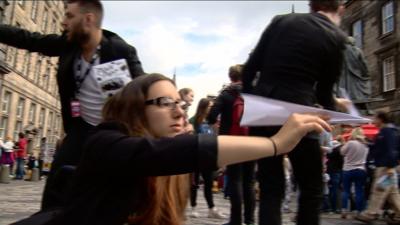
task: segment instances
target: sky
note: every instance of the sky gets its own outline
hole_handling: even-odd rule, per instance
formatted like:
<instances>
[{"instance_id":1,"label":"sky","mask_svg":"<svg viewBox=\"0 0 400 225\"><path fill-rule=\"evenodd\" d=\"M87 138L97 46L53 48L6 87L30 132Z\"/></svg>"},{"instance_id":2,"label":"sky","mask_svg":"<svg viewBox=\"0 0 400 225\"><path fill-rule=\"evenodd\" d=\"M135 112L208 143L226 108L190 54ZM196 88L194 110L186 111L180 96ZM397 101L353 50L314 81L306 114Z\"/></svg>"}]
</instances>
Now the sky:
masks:
<instances>
[{"instance_id":1,"label":"sky","mask_svg":"<svg viewBox=\"0 0 400 225\"><path fill-rule=\"evenodd\" d=\"M172 78L175 71L178 88L191 87L195 92L195 101L188 114L193 115L200 99L209 95L217 95L223 85L229 83L228 68L232 65L244 63L247 59L249 52L255 47L261 34L275 15L290 13L293 5L296 12L304 13L308 12L307 1L102 1L105 12L103 27L118 34L130 44L136 48L145 73L160 73Z\"/></svg>"}]
</instances>

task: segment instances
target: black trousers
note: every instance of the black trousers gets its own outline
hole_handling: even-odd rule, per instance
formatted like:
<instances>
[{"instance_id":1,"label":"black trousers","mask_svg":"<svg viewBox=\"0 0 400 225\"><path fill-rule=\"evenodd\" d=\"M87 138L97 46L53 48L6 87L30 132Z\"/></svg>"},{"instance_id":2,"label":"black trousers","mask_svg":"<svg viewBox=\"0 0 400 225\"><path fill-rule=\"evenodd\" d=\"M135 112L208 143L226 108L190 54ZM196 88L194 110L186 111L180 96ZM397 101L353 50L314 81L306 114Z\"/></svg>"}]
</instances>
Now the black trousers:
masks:
<instances>
[{"instance_id":1,"label":"black trousers","mask_svg":"<svg viewBox=\"0 0 400 225\"><path fill-rule=\"evenodd\" d=\"M208 205L208 208L212 208L215 206L213 200L212 189L213 185L214 171L203 171L201 172L197 172L193 173L191 189L191 194L190 198L191 202L191 206L194 207L197 205L197 191L199 187L200 177L200 173L202 177L204 182L204 196Z\"/></svg>"},{"instance_id":2,"label":"black trousers","mask_svg":"<svg viewBox=\"0 0 400 225\"><path fill-rule=\"evenodd\" d=\"M63 206L65 203L68 187L71 182L73 176L71 166L77 166L81 158L83 151L83 146L94 127L84 121L80 118L73 119L73 124L64 139L59 149L57 148L45 186L42 198L41 210L47 210L56 207Z\"/></svg>"},{"instance_id":3,"label":"black trousers","mask_svg":"<svg viewBox=\"0 0 400 225\"><path fill-rule=\"evenodd\" d=\"M303 138L293 151L288 155L292 165L295 178L300 192L298 206L297 225L320 225L320 220L319 214L320 208L323 198L322 165L322 155L318 138ZM260 185L260 200L259 225L282 225L281 210L281 204L284 197L285 184L283 166L283 156L265 158L258 161L258 177ZM276 133L277 128L272 129L260 128L255 128L251 130L251 135L267 136L271 136Z\"/></svg>"},{"instance_id":4,"label":"black trousers","mask_svg":"<svg viewBox=\"0 0 400 225\"><path fill-rule=\"evenodd\" d=\"M231 206L230 213L230 220L229 225L242 225L242 201L244 204L244 224L254 224L255 222L254 218L255 210L255 191L254 187L255 179L255 161L250 161L244 163L236 164L228 166L226 172L228 179L227 185L229 192Z\"/></svg>"}]
</instances>

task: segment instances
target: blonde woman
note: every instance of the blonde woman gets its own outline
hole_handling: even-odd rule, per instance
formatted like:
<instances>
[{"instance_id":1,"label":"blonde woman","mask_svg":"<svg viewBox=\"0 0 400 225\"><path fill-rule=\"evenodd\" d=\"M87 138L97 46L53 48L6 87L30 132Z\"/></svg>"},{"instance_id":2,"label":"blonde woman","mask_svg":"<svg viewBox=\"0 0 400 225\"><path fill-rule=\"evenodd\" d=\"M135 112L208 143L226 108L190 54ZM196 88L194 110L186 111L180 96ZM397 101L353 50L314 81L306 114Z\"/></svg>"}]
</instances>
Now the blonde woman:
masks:
<instances>
[{"instance_id":1,"label":"blonde woman","mask_svg":"<svg viewBox=\"0 0 400 225\"><path fill-rule=\"evenodd\" d=\"M343 174L343 184L344 192L342 196L342 218L346 218L349 211L348 208L348 201L351 195L351 188L353 184L355 185L356 205L356 210L360 213L365 207L365 203L364 190L366 182L367 175L365 166L369 149L368 149L363 131L360 127L353 129L350 139L341 149L341 153L344 157Z\"/></svg>"}]
</instances>

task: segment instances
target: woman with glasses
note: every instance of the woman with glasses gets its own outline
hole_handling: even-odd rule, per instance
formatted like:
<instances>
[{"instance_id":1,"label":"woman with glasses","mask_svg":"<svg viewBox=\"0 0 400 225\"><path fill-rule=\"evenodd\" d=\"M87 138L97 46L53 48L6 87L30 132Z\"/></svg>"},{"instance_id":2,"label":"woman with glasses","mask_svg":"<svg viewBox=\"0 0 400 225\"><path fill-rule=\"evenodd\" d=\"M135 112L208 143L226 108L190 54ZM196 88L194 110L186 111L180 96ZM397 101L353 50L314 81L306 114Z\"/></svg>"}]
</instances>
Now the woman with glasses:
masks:
<instances>
[{"instance_id":1,"label":"woman with glasses","mask_svg":"<svg viewBox=\"0 0 400 225\"><path fill-rule=\"evenodd\" d=\"M188 196L188 176L182 175L198 170L213 170L226 165L271 156L288 153L306 133L314 131L330 130L328 124L318 116L304 115L292 115L278 133L270 138L234 136L218 136L211 134L185 135L183 102L180 98L174 82L165 76L157 74L151 74L136 78L107 102L103 110L103 122L86 142L84 154L76 172L75 185L72 186L69 205L46 224L73 224L120 225L124 224L147 225L182 225ZM116 174L115 167L119 170Z\"/></svg>"}]
</instances>

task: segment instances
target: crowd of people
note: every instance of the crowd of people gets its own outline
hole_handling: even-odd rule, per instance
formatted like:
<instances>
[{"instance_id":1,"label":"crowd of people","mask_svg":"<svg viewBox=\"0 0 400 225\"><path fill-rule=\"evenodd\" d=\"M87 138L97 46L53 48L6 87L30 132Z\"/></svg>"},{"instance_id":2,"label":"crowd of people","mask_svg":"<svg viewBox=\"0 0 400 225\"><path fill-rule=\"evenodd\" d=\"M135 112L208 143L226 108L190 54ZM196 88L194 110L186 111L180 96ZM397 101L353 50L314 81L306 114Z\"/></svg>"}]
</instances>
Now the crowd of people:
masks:
<instances>
[{"instance_id":1,"label":"crowd of people","mask_svg":"<svg viewBox=\"0 0 400 225\"><path fill-rule=\"evenodd\" d=\"M225 218L213 201L212 187L214 171L226 167L226 193L230 200L231 210L227 225L256 224L254 183L256 177L259 184L259 206L258 225L282 225L282 212L289 209L281 202L289 200L290 185L298 189L298 206L296 219L297 225L319 225L324 194L330 197L322 210L339 210L345 218L352 207L347 204L352 195L351 186L355 182L354 208L360 213L355 218L368 223L377 218L386 200L392 204L393 213L387 220L392 224L400 224L400 213L397 174L399 139L396 128L390 124L386 114L376 114L376 125L381 128L373 145L368 146L361 129L354 129L349 142L331 146L336 141L329 136L333 131L326 116L293 113L283 125L276 126L242 127L239 122L245 105L241 92L304 105L346 112L351 101L335 94L335 87L341 76L347 37L339 28L344 6L341 0L310 0L310 13L301 14L295 13L276 16L265 30L246 62L230 67L228 72L231 84L224 88L215 100L201 98L194 116L189 118L187 111L193 101L194 92L189 88L178 90L174 81L158 73L145 73L135 49L116 34L101 28L104 11L99 0L67 0L62 35L51 34L45 35L6 25L0 25L0 43L59 58L57 78L65 136L56 153L45 187L40 211L30 217L14 223L18 225L31 224L89 224L182 225L186 218L185 211L190 198L189 216L196 217L197 193L201 176L204 182L204 194L209 208L208 217ZM128 69L120 72L128 75L130 82L122 82L120 74L100 74L95 68L111 64L122 59ZM365 195L366 159L369 154L374 159L375 171L367 208L365 208ZM341 179L343 188L341 208L334 204ZM113 93L101 85L102 76L113 84ZM336 163L337 171L330 171L335 158L343 158L343 166Z\"/></svg>"},{"instance_id":2,"label":"crowd of people","mask_svg":"<svg viewBox=\"0 0 400 225\"><path fill-rule=\"evenodd\" d=\"M400 197L398 193L399 181L395 170L400 149L400 144L396 136L400 135L398 129L391 121L388 114L384 112L377 112L372 123L378 130L367 138L361 126L337 125L332 128L333 132L322 132L319 140L323 166L323 189L324 198L320 210L324 213L333 213L340 214L342 219L354 218L368 223L377 218L381 210L385 212L385 216L395 216L394 212L399 211L398 204ZM212 192L213 181L221 180L218 176L224 176L224 182L222 190L231 203L230 224L255 224L256 188L257 176L256 161L250 161L239 164L230 165L225 168L223 175L214 171L201 171L194 174L191 199L196 199L200 173L204 182L204 193L210 210L214 207ZM232 83L223 88L216 99L208 98L203 98L199 101L195 115L188 121L193 125L195 133L208 133L231 134L236 133L231 129L236 121L233 115L235 111L235 101L241 92L241 75L242 65L235 65L230 68L228 73ZM297 185L294 172L289 159L286 154L282 165L285 176L285 195L280 209L284 213L289 213L293 210L288 206L296 193ZM192 202L188 217L199 217L195 208L196 204ZM220 213L215 215L209 212L208 216L212 218L225 218ZM248 135L244 126L241 135ZM388 177L381 170L389 170ZM193 90L186 94L194 95ZM385 204L386 200L394 205ZM380 202L376 202L378 197Z\"/></svg>"},{"instance_id":3,"label":"crowd of people","mask_svg":"<svg viewBox=\"0 0 400 225\"><path fill-rule=\"evenodd\" d=\"M8 166L8 169L10 178L17 180L28 180L32 173L33 168L38 168L39 178L41 178L47 174L47 170L44 163L48 152L46 137L42 137L41 140L39 153L35 155L33 152L28 153L28 139L26 138L24 133L20 132L18 135L18 141L13 141L11 137L7 136L4 142L0 137L0 167Z\"/></svg>"}]
</instances>

